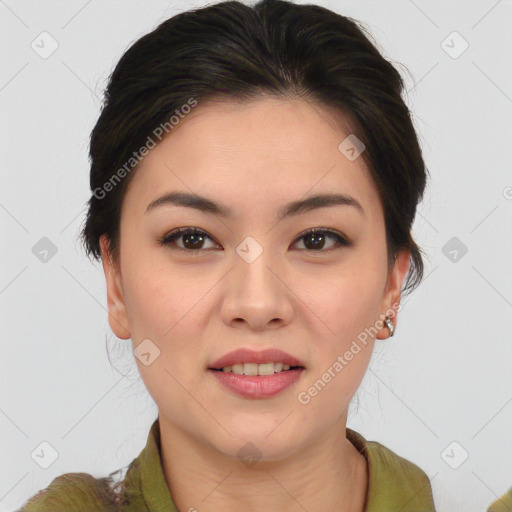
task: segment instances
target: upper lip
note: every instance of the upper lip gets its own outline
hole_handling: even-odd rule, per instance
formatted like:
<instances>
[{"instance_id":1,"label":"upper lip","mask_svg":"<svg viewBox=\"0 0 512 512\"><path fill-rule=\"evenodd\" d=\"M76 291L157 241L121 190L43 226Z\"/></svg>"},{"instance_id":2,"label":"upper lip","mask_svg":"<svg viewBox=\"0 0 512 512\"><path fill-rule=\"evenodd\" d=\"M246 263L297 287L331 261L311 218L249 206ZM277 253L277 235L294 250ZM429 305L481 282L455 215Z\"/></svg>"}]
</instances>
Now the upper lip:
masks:
<instances>
[{"instance_id":1,"label":"upper lip","mask_svg":"<svg viewBox=\"0 0 512 512\"><path fill-rule=\"evenodd\" d=\"M225 367L240 363L254 363L281 362L284 364L288 364L291 366L299 366L304 367L304 363L302 361L279 349L274 348L258 351L247 348L241 348L226 354L209 365L209 369L221 369Z\"/></svg>"}]
</instances>

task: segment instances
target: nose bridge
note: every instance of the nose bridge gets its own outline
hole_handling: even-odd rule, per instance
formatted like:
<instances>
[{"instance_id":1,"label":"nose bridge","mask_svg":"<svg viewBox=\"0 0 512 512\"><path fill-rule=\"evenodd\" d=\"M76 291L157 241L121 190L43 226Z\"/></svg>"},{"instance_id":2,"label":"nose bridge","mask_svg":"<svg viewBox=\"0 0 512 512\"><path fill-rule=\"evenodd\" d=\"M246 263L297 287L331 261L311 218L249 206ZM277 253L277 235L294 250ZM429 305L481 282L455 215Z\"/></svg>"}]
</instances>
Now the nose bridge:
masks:
<instances>
[{"instance_id":1,"label":"nose bridge","mask_svg":"<svg viewBox=\"0 0 512 512\"><path fill-rule=\"evenodd\" d=\"M270 270L274 267L278 267L278 264L275 253L254 238L249 236L236 248L235 268L235 272L239 290L250 293L261 294L271 293L275 294L278 293L275 272Z\"/></svg>"},{"instance_id":2,"label":"nose bridge","mask_svg":"<svg viewBox=\"0 0 512 512\"><path fill-rule=\"evenodd\" d=\"M264 246L251 237L247 237L237 248L233 263L234 267L229 277L228 295L224 297L224 321L229 322L242 319L253 327L259 326L261 328L270 322L276 319L288 321L292 309L287 296L285 280L279 278L280 267L276 251L266 250Z\"/></svg>"}]
</instances>

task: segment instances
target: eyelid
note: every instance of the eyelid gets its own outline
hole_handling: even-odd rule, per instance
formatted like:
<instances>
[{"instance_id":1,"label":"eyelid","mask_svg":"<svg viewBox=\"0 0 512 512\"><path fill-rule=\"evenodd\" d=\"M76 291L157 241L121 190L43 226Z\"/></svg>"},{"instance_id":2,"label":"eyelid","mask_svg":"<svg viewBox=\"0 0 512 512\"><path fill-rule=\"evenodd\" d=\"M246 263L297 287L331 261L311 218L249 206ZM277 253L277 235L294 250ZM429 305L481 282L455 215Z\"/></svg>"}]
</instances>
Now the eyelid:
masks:
<instances>
[{"instance_id":1,"label":"eyelid","mask_svg":"<svg viewBox=\"0 0 512 512\"><path fill-rule=\"evenodd\" d=\"M315 250L299 249L302 251L312 254L318 254L327 253L333 250L352 246L353 242L346 236L343 233L331 228L321 227L317 227L313 228L308 228L297 235L292 244L294 245L308 234L319 232L324 233L337 241L337 246L332 247L325 250L313 251ZM220 246L220 245L207 231L194 227L183 227L181 228L177 228L165 234L156 241L163 246L171 245L172 242L184 234L196 234L208 238ZM173 249L193 254L208 251L208 249L184 249L180 247L173 247Z\"/></svg>"}]
</instances>

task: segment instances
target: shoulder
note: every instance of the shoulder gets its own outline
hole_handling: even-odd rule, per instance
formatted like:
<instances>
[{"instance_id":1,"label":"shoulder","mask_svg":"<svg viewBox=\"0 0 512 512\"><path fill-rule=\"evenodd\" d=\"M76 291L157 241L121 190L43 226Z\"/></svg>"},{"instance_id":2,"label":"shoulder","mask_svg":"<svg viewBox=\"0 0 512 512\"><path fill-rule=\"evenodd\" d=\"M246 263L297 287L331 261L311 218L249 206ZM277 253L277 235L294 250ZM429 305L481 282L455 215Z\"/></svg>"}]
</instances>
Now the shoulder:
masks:
<instances>
[{"instance_id":1,"label":"shoulder","mask_svg":"<svg viewBox=\"0 0 512 512\"><path fill-rule=\"evenodd\" d=\"M428 475L417 465L378 442L374 441L367 441L367 448L371 458L374 470L372 474L374 486L379 489L400 490L400 494L407 500L409 506L417 505L423 507L430 506L424 510L435 510L433 500L431 484Z\"/></svg>"},{"instance_id":2,"label":"shoulder","mask_svg":"<svg viewBox=\"0 0 512 512\"><path fill-rule=\"evenodd\" d=\"M411 461L399 455L387 447L376 441L367 441L368 452L371 452L373 463L380 469L394 479L404 484L416 482L428 482L429 479L426 473L417 465Z\"/></svg>"},{"instance_id":3,"label":"shoulder","mask_svg":"<svg viewBox=\"0 0 512 512\"><path fill-rule=\"evenodd\" d=\"M362 435L351 429L347 429L347 437L364 456L367 460L369 474L367 504L367 508L369 512L377 511L406 510L410 511L435 512L435 508L430 480L426 473L418 466L377 441L368 441Z\"/></svg>"},{"instance_id":4,"label":"shoulder","mask_svg":"<svg viewBox=\"0 0 512 512\"><path fill-rule=\"evenodd\" d=\"M384 445L376 441L371 440L367 440L359 433L347 427L346 432L347 437L358 450L365 455L370 465L371 475L374 479L400 482L405 485L410 484L430 482L428 477L424 471L418 466L412 462L396 453Z\"/></svg>"},{"instance_id":5,"label":"shoulder","mask_svg":"<svg viewBox=\"0 0 512 512\"><path fill-rule=\"evenodd\" d=\"M92 510L101 510L107 512L116 510L115 502L116 498L112 486L112 481L111 477L96 478L87 473L66 473L53 479L47 487L39 491L25 502L19 512L88 512Z\"/></svg>"},{"instance_id":6,"label":"shoulder","mask_svg":"<svg viewBox=\"0 0 512 512\"><path fill-rule=\"evenodd\" d=\"M512 509L512 486L506 493L491 504L487 510L487 512L510 512Z\"/></svg>"}]
</instances>

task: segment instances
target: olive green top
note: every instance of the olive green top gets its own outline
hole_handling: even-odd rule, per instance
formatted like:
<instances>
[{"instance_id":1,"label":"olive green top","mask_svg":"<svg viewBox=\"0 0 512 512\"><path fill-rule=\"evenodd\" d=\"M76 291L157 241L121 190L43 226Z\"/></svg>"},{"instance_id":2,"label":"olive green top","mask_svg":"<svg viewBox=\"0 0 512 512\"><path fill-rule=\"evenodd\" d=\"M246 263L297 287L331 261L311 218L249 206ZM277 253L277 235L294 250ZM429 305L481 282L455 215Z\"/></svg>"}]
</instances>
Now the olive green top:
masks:
<instances>
[{"instance_id":1,"label":"olive green top","mask_svg":"<svg viewBox=\"0 0 512 512\"><path fill-rule=\"evenodd\" d=\"M489 508L488 508L487 512L512 512L512 486L502 497L493 502Z\"/></svg>"},{"instance_id":2,"label":"olive green top","mask_svg":"<svg viewBox=\"0 0 512 512\"><path fill-rule=\"evenodd\" d=\"M86 473L67 473L55 478L46 489L42 490L25 503L20 512L75 512L110 511L121 510L125 512L179 512L174 504L162 470L160 451L160 431L158 417L151 427L145 448L130 464L123 480L122 500L117 509L113 502L113 493L108 479L97 479ZM418 466L396 454L378 442L365 440L359 433L347 428L345 437L366 457L369 476L365 512L435 512L431 488L429 478Z\"/></svg>"}]
</instances>

